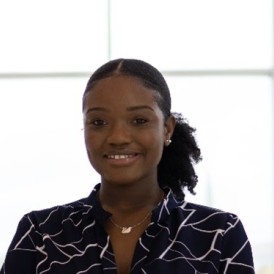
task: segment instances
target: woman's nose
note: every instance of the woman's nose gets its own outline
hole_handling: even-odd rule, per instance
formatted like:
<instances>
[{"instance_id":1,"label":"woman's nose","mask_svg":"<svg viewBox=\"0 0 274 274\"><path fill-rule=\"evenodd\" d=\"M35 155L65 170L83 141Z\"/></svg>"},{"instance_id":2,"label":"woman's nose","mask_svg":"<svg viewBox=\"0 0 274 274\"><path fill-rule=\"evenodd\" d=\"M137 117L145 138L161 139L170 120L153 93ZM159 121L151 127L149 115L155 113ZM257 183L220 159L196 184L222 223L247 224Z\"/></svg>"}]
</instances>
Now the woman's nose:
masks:
<instances>
[{"instance_id":1,"label":"woman's nose","mask_svg":"<svg viewBox=\"0 0 274 274\"><path fill-rule=\"evenodd\" d=\"M114 145L122 145L127 144L131 142L131 135L128 126L123 123L118 123L116 124L111 126L108 133L107 140L108 143Z\"/></svg>"}]
</instances>

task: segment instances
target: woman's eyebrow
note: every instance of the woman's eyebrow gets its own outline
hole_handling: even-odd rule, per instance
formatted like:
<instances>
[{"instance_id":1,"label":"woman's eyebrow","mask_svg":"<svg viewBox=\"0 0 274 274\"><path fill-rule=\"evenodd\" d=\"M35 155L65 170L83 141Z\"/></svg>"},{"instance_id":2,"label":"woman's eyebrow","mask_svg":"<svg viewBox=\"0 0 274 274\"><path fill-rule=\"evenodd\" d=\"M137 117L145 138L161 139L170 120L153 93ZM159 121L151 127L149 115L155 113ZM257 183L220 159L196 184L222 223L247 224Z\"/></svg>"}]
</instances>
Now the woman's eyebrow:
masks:
<instances>
[{"instance_id":1,"label":"woman's eyebrow","mask_svg":"<svg viewBox=\"0 0 274 274\"><path fill-rule=\"evenodd\" d=\"M128 112L129 111L142 110L146 109L154 112L154 109L151 107L147 105L139 105L137 106L133 106L127 107Z\"/></svg>"},{"instance_id":2,"label":"woman's eyebrow","mask_svg":"<svg viewBox=\"0 0 274 274\"><path fill-rule=\"evenodd\" d=\"M92 108L88 108L86 112L87 113L94 111L103 111L107 112L108 110L106 108L100 107L90 107Z\"/></svg>"},{"instance_id":3,"label":"woman's eyebrow","mask_svg":"<svg viewBox=\"0 0 274 274\"><path fill-rule=\"evenodd\" d=\"M125 109L128 111L145 110L149 110L154 112L154 109L151 107L147 105L139 105L135 106L130 106ZM90 107L92 108L88 108L85 113L86 113L86 114L91 112L96 111L108 112L109 110L107 108L101 107Z\"/></svg>"}]
</instances>

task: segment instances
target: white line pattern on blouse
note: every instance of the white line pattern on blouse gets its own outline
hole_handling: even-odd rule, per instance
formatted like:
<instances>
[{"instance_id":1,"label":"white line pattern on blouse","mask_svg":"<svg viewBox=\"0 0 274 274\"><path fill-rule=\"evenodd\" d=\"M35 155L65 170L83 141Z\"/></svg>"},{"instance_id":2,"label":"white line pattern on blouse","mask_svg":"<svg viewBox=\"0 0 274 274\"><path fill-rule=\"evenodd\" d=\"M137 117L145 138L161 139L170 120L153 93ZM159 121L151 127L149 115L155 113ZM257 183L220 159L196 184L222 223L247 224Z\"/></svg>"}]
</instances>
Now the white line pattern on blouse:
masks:
<instances>
[{"instance_id":1,"label":"white line pattern on blouse","mask_svg":"<svg viewBox=\"0 0 274 274\"><path fill-rule=\"evenodd\" d=\"M131 273L161 274L166 273L182 273L193 274L197 273L248 274L255 274L254 270L251 249L240 220L236 215L218 210L185 202L181 204L177 202L170 191L164 201L154 210L151 222L143 235L138 241L132 264ZM24 260L31 260L30 265L36 266L25 270L30 274L55 274L59 273L96 274L103 273L116 274L117 270L109 237L103 229L102 222L110 216L105 212L94 201L99 185L95 189L87 199L83 199L73 203L27 214L21 221L18 227L17 232L7 254L6 260L0 274L19 273L20 267L25 267ZM12 260L17 261L18 267L10 264Z\"/></svg>"}]
</instances>

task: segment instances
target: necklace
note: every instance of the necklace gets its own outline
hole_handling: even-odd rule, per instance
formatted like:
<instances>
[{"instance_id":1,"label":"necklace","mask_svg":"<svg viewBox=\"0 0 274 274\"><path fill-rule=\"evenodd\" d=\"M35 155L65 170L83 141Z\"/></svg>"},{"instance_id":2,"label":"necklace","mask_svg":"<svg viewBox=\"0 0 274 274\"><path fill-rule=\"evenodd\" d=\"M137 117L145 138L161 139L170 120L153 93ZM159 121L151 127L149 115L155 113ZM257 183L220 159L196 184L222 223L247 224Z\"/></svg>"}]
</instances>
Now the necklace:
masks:
<instances>
[{"instance_id":1,"label":"necklace","mask_svg":"<svg viewBox=\"0 0 274 274\"><path fill-rule=\"evenodd\" d=\"M132 226L127 226L129 227L124 226L120 226L114 222L112 218L110 217L109 219L113 225L120 229L122 234L128 234L132 231L131 230L145 222L145 221L151 214L151 212L148 212L144 218L143 220L142 220L138 223Z\"/></svg>"}]
</instances>

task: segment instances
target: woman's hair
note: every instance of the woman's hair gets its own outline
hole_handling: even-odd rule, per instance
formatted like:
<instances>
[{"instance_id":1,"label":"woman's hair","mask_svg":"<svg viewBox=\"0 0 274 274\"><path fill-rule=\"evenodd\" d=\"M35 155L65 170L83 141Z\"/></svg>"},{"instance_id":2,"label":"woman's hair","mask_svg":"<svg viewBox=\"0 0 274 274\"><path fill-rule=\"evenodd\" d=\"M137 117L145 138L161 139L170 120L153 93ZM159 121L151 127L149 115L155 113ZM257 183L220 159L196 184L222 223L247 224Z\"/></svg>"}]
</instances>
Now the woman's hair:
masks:
<instances>
[{"instance_id":1,"label":"woman's hair","mask_svg":"<svg viewBox=\"0 0 274 274\"><path fill-rule=\"evenodd\" d=\"M171 100L169 88L162 74L153 66L143 61L134 59L117 59L108 62L99 68L93 73L88 82L83 97L83 107L84 109L86 95L99 80L106 78L112 75L127 75L135 77L141 80L146 87L154 90L159 93L156 98L157 103L163 114L165 120L172 115L175 117L176 123L174 132L171 138L172 142L169 146L164 146L163 154L158 166L158 181L161 188L169 187L178 199L185 199L184 189L186 188L193 194L195 194L194 189L197 183L198 179L193 165L201 160L201 153L194 135L195 129L190 126L180 113L171 113Z\"/></svg>"}]
</instances>

